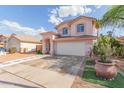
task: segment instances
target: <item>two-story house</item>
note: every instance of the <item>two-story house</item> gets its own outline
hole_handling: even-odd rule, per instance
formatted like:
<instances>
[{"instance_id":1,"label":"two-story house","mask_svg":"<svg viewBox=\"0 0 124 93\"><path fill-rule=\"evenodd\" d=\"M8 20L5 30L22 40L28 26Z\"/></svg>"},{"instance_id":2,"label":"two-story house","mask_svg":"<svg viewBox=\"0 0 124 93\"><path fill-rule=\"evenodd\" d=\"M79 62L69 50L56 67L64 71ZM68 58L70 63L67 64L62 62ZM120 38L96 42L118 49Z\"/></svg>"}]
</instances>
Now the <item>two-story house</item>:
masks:
<instances>
[{"instance_id":1,"label":"two-story house","mask_svg":"<svg viewBox=\"0 0 124 93\"><path fill-rule=\"evenodd\" d=\"M91 49L93 45L93 43L96 38L97 37L93 36L94 31L96 31L95 25L96 23L96 19L91 17L81 16L78 17L72 20L65 21L56 26L56 30L58 31L54 32L47 32L41 33L42 37L42 41L43 53L46 54L50 54L54 55L52 54L59 55L72 55L81 56L85 56L89 54Z\"/></svg>"}]
</instances>

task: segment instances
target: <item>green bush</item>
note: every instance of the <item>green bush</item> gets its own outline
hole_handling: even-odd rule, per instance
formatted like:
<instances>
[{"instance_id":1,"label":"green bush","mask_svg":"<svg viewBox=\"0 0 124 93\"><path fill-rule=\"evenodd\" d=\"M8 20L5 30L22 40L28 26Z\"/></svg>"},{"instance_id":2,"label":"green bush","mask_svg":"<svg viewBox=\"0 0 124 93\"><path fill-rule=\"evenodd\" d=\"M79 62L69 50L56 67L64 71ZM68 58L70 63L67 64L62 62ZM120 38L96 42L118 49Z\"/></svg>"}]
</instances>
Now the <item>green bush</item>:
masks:
<instances>
[{"instance_id":1,"label":"green bush","mask_svg":"<svg viewBox=\"0 0 124 93\"><path fill-rule=\"evenodd\" d=\"M113 47L112 46L110 40L111 42L111 37L105 36L100 36L98 39L97 43L95 43L93 49L93 53L100 58L101 62L107 63L105 62L110 62L110 58L113 54L115 52L115 48Z\"/></svg>"},{"instance_id":2,"label":"green bush","mask_svg":"<svg viewBox=\"0 0 124 93\"><path fill-rule=\"evenodd\" d=\"M13 47L9 49L9 53L16 53L17 51L16 47Z\"/></svg>"},{"instance_id":3,"label":"green bush","mask_svg":"<svg viewBox=\"0 0 124 93\"><path fill-rule=\"evenodd\" d=\"M42 51L38 50L37 53L38 54L43 54Z\"/></svg>"},{"instance_id":4,"label":"green bush","mask_svg":"<svg viewBox=\"0 0 124 93\"><path fill-rule=\"evenodd\" d=\"M93 52L95 55L100 57L102 61L108 61L106 60L112 56L123 57L124 57L124 46L119 43L114 37L105 36L101 36L98 38L98 42L94 44L93 51Z\"/></svg>"},{"instance_id":5,"label":"green bush","mask_svg":"<svg viewBox=\"0 0 124 93\"><path fill-rule=\"evenodd\" d=\"M87 59L85 62L86 65L93 66L95 65L95 60Z\"/></svg>"},{"instance_id":6,"label":"green bush","mask_svg":"<svg viewBox=\"0 0 124 93\"><path fill-rule=\"evenodd\" d=\"M124 46L118 46L120 47L116 47L115 46L116 50L115 56L120 57L118 56L123 57L124 57Z\"/></svg>"},{"instance_id":7,"label":"green bush","mask_svg":"<svg viewBox=\"0 0 124 93\"><path fill-rule=\"evenodd\" d=\"M111 44L112 45L110 46L115 48L115 53L112 55L115 56L120 57L118 56L123 57L124 55L124 46L119 43L116 39L112 37L110 41Z\"/></svg>"}]
</instances>

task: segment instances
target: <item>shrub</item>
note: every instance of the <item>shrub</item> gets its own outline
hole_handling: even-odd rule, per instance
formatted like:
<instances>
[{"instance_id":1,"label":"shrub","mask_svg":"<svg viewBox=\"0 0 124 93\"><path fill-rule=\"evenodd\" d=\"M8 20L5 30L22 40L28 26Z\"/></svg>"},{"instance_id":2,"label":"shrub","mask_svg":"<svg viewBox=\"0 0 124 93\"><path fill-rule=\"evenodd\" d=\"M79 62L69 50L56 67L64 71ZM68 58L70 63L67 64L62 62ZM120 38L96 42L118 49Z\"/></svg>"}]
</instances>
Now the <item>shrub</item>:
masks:
<instances>
[{"instance_id":1,"label":"shrub","mask_svg":"<svg viewBox=\"0 0 124 93\"><path fill-rule=\"evenodd\" d=\"M9 53L16 53L17 51L16 47L13 47L9 49Z\"/></svg>"},{"instance_id":2,"label":"shrub","mask_svg":"<svg viewBox=\"0 0 124 93\"><path fill-rule=\"evenodd\" d=\"M120 57L124 57L124 46L119 45L121 46L117 47L114 48L116 48L116 52L115 55L119 57L120 55Z\"/></svg>"},{"instance_id":3,"label":"shrub","mask_svg":"<svg viewBox=\"0 0 124 93\"><path fill-rule=\"evenodd\" d=\"M106 60L112 56L123 57L124 57L124 46L119 43L114 37L105 36L101 36L98 38L98 42L94 44L93 51L93 52L97 57L98 55L103 62L103 60L106 61L104 60L108 61Z\"/></svg>"},{"instance_id":4,"label":"shrub","mask_svg":"<svg viewBox=\"0 0 124 93\"><path fill-rule=\"evenodd\" d=\"M38 54L43 54L42 51L38 50L37 53Z\"/></svg>"},{"instance_id":5,"label":"shrub","mask_svg":"<svg viewBox=\"0 0 124 93\"><path fill-rule=\"evenodd\" d=\"M113 54L115 52L115 48L111 46L111 42L109 41L111 41L111 37L105 36L100 36L98 39L97 44L96 42L93 48L93 53L100 58L101 62L105 62L103 63L107 62L110 62L110 58Z\"/></svg>"},{"instance_id":6,"label":"shrub","mask_svg":"<svg viewBox=\"0 0 124 93\"><path fill-rule=\"evenodd\" d=\"M116 57L120 56L123 57L124 55L124 46L119 43L116 39L112 37L110 41L111 45L111 47L114 47L115 49L115 54L114 52L113 56L118 56Z\"/></svg>"},{"instance_id":7,"label":"shrub","mask_svg":"<svg viewBox=\"0 0 124 93\"><path fill-rule=\"evenodd\" d=\"M87 59L85 62L85 64L91 66L95 65L95 60Z\"/></svg>"}]
</instances>

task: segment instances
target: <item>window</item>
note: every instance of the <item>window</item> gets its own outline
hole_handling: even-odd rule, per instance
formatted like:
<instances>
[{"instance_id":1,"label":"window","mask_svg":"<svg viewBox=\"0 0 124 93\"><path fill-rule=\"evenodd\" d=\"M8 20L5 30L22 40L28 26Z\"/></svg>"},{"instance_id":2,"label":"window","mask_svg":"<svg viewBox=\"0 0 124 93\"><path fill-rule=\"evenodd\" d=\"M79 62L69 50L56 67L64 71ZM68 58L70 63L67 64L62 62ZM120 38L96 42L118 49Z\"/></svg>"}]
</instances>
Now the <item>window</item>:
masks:
<instances>
[{"instance_id":1,"label":"window","mask_svg":"<svg viewBox=\"0 0 124 93\"><path fill-rule=\"evenodd\" d=\"M68 33L68 29L67 28L63 28L63 35L67 35Z\"/></svg>"},{"instance_id":2,"label":"window","mask_svg":"<svg viewBox=\"0 0 124 93\"><path fill-rule=\"evenodd\" d=\"M84 32L84 25L82 24L78 24L77 27L77 32Z\"/></svg>"}]
</instances>

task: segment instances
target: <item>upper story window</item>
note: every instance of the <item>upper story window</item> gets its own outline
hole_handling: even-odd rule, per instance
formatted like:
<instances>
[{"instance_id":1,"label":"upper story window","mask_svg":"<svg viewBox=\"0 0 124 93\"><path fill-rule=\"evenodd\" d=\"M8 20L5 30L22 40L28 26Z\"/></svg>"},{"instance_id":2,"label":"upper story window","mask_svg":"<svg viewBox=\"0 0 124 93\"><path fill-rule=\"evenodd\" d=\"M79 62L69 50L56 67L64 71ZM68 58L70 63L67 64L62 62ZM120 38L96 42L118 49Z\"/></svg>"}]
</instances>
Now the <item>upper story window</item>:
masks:
<instances>
[{"instance_id":1,"label":"upper story window","mask_svg":"<svg viewBox=\"0 0 124 93\"><path fill-rule=\"evenodd\" d=\"M63 28L63 35L67 35L68 33L68 28Z\"/></svg>"},{"instance_id":2,"label":"upper story window","mask_svg":"<svg viewBox=\"0 0 124 93\"><path fill-rule=\"evenodd\" d=\"M77 27L77 32L84 32L84 24L78 24Z\"/></svg>"}]
</instances>

